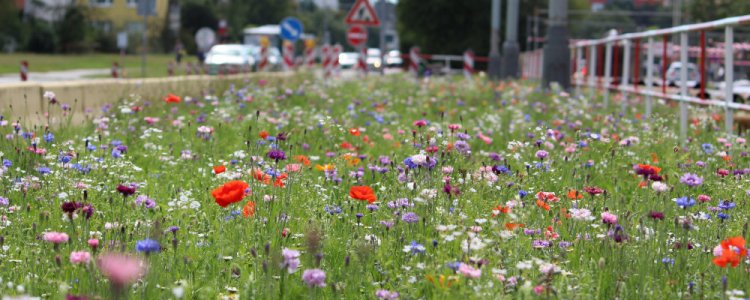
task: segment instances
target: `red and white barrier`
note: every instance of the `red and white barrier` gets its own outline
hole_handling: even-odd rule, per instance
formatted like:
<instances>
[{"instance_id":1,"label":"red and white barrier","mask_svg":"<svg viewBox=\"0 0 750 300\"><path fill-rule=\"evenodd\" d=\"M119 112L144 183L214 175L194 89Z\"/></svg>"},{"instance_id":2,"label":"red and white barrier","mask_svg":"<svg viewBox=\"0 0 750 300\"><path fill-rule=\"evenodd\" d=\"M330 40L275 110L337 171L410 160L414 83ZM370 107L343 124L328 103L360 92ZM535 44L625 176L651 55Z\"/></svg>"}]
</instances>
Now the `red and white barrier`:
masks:
<instances>
[{"instance_id":1,"label":"red and white barrier","mask_svg":"<svg viewBox=\"0 0 750 300\"><path fill-rule=\"evenodd\" d=\"M415 46L411 47L409 55L409 72L418 77L419 75L420 52L420 48Z\"/></svg>"},{"instance_id":2,"label":"red and white barrier","mask_svg":"<svg viewBox=\"0 0 750 300\"><path fill-rule=\"evenodd\" d=\"M119 73L119 65L117 62L113 62L111 69L111 74L112 78L118 78L120 74Z\"/></svg>"},{"instance_id":3,"label":"red and white barrier","mask_svg":"<svg viewBox=\"0 0 750 300\"><path fill-rule=\"evenodd\" d=\"M339 61L339 56L343 50L343 49L342 45L338 44L337 44L333 46L332 51L330 51L331 58L330 59L330 63L332 72L335 76L339 76L341 71L341 67Z\"/></svg>"},{"instance_id":4,"label":"red and white barrier","mask_svg":"<svg viewBox=\"0 0 750 300\"><path fill-rule=\"evenodd\" d=\"M474 58L475 56L473 51L472 50L468 50L464 52L463 57L463 69L464 75L467 80L471 80L474 72Z\"/></svg>"},{"instance_id":5,"label":"red and white barrier","mask_svg":"<svg viewBox=\"0 0 750 300\"><path fill-rule=\"evenodd\" d=\"M266 46L262 46L261 48L260 57L260 61L258 67L258 71L266 71L269 65L268 56L268 47Z\"/></svg>"},{"instance_id":6,"label":"red and white barrier","mask_svg":"<svg viewBox=\"0 0 750 300\"><path fill-rule=\"evenodd\" d=\"M367 59L367 48L363 46L364 47L360 47L359 52L357 63L357 68L362 74L366 76L368 72Z\"/></svg>"},{"instance_id":7,"label":"red and white barrier","mask_svg":"<svg viewBox=\"0 0 750 300\"><path fill-rule=\"evenodd\" d=\"M331 45L325 44L321 47L321 56L322 60L321 62L324 73L324 77L330 77L331 73L330 60L330 53L332 50L330 46Z\"/></svg>"},{"instance_id":8,"label":"red and white barrier","mask_svg":"<svg viewBox=\"0 0 750 300\"><path fill-rule=\"evenodd\" d=\"M284 41L283 43L282 54L284 69L285 71L289 71L293 70L294 66L294 45L292 42L288 41Z\"/></svg>"},{"instance_id":9,"label":"red and white barrier","mask_svg":"<svg viewBox=\"0 0 750 300\"><path fill-rule=\"evenodd\" d=\"M21 81L27 81L28 79L28 63L26 60L22 60L20 64L20 75Z\"/></svg>"},{"instance_id":10,"label":"red and white barrier","mask_svg":"<svg viewBox=\"0 0 750 300\"><path fill-rule=\"evenodd\" d=\"M305 40L305 49L304 64L307 68L311 68L314 66L316 57L315 41L311 39L309 40Z\"/></svg>"}]
</instances>

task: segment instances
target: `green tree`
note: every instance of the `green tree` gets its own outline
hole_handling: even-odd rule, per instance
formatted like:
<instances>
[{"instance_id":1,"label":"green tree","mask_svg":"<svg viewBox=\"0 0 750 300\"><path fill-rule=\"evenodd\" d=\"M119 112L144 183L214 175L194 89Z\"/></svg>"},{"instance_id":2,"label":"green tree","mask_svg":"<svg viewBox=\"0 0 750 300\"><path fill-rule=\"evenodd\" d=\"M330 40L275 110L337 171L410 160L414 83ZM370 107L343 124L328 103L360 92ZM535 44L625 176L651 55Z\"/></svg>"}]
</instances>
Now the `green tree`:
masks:
<instances>
[{"instance_id":1,"label":"green tree","mask_svg":"<svg viewBox=\"0 0 750 300\"><path fill-rule=\"evenodd\" d=\"M86 40L89 28L87 19L84 8L77 6L72 6L67 9L61 22L56 26L57 30L57 34L60 44L61 50L64 52L80 52L87 49Z\"/></svg>"},{"instance_id":2,"label":"green tree","mask_svg":"<svg viewBox=\"0 0 750 300\"><path fill-rule=\"evenodd\" d=\"M190 53L196 53L197 49L194 37L196 32L203 27L207 27L216 30L219 20L211 3L206 1L190 1L183 4L181 8L181 22L180 39L185 47L186 51Z\"/></svg>"},{"instance_id":3,"label":"green tree","mask_svg":"<svg viewBox=\"0 0 750 300\"><path fill-rule=\"evenodd\" d=\"M22 24L19 15L19 11L12 0L0 0L0 49L14 47L22 43Z\"/></svg>"},{"instance_id":4,"label":"green tree","mask_svg":"<svg viewBox=\"0 0 750 300\"><path fill-rule=\"evenodd\" d=\"M688 9L693 21L698 22L702 22L735 16L750 14L750 1L740 1L724 0L722 1L690 1Z\"/></svg>"}]
</instances>

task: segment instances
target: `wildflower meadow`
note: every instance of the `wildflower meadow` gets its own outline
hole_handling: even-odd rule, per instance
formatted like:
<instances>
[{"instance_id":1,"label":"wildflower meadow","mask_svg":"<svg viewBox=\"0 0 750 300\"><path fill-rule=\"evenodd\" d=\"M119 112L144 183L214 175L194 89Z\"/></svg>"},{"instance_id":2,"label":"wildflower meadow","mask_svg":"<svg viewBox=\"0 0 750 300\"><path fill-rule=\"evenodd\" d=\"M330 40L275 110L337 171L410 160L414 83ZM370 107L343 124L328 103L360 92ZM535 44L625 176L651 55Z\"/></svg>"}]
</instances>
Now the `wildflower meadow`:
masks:
<instances>
[{"instance_id":1,"label":"wildflower meadow","mask_svg":"<svg viewBox=\"0 0 750 300\"><path fill-rule=\"evenodd\" d=\"M73 99L58 99L52 90L45 94L51 108L74 121L49 125L8 118L0 120L2 166L0 170L0 293L9 299L608 299L679 299L746 298L750 288L747 244L750 161L745 138L723 134L721 113L691 106L690 139L682 143L677 137L674 103L658 102L651 116L642 115L643 105L634 98L623 113L618 106L602 107L602 101L556 90L544 91L536 83L436 78L418 82L404 75L327 82L297 75L264 80L252 79L195 94L165 89L159 94L114 98L102 109L79 114L65 110Z\"/></svg>"}]
</instances>

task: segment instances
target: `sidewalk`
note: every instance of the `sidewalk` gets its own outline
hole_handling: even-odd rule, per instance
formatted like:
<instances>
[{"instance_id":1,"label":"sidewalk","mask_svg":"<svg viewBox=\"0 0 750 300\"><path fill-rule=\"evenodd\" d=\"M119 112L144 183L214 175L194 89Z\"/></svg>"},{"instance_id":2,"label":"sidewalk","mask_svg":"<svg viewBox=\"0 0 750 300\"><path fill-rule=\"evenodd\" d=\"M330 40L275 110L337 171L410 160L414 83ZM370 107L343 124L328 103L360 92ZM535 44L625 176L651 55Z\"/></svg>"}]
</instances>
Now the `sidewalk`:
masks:
<instances>
[{"instance_id":1,"label":"sidewalk","mask_svg":"<svg viewBox=\"0 0 750 300\"><path fill-rule=\"evenodd\" d=\"M74 70L45 72L29 72L28 82L50 82L63 81L86 80L91 79L92 76L109 74L110 69L78 69ZM0 74L0 84L7 83L17 83L21 82L19 73L7 73L5 74Z\"/></svg>"}]
</instances>

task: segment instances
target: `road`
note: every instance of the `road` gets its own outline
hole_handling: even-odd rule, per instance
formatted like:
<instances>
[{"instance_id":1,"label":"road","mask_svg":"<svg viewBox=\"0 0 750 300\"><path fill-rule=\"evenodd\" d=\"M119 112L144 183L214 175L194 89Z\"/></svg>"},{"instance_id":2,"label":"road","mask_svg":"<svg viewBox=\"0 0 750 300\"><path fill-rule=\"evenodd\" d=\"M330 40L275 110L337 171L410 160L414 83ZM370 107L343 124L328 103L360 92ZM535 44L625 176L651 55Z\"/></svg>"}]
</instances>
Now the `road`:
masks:
<instances>
[{"instance_id":1,"label":"road","mask_svg":"<svg viewBox=\"0 0 750 300\"><path fill-rule=\"evenodd\" d=\"M33 82L46 82L63 81L86 80L93 76L110 74L110 69L78 69L74 70L45 72L30 72L29 75L28 81ZM5 83L14 83L21 82L19 73L10 73L8 74L0 74L0 84Z\"/></svg>"}]
</instances>

